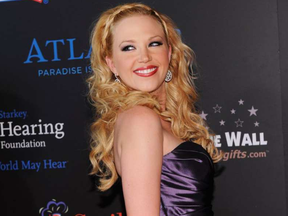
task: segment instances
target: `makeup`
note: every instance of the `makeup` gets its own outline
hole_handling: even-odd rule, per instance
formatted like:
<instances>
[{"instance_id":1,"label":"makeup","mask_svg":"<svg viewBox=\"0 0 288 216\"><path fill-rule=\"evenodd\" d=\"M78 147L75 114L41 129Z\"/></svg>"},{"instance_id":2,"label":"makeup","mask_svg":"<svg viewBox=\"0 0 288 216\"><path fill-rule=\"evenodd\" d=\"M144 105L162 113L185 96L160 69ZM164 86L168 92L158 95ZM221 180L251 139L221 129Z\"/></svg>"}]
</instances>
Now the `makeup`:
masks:
<instances>
[{"instance_id":1,"label":"makeup","mask_svg":"<svg viewBox=\"0 0 288 216\"><path fill-rule=\"evenodd\" d=\"M158 67L153 65L150 65L146 67L137 68L137 69L133 71L136 75L143 77L149 77L153 75L158 71Z\"/></svg>"}]
</instances>

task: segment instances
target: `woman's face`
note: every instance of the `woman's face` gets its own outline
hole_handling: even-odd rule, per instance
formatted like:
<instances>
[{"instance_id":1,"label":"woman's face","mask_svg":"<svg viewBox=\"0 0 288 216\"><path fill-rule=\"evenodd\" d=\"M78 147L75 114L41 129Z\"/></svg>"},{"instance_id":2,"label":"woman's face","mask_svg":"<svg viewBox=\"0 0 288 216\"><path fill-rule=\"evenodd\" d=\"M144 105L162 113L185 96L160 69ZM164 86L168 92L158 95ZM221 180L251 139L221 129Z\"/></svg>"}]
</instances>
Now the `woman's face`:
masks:
<instances>
[{"instance_id":1,"label":"woman's face","mask_svg":"<svg viewBox=\"0 0 288 216\"><path fill-rule=\"evenodd\" d=\"M117 23L113 31L112 57L106 57L106 61L110 69L115 75L119 76L122 82L133 89L157 94L165 92L164 87L164 81L169 65L171 50L167 43L163 28L160 23L150 16L140 15L137 15L128 17L121 20Z\"/></svg>"}]
</instances>

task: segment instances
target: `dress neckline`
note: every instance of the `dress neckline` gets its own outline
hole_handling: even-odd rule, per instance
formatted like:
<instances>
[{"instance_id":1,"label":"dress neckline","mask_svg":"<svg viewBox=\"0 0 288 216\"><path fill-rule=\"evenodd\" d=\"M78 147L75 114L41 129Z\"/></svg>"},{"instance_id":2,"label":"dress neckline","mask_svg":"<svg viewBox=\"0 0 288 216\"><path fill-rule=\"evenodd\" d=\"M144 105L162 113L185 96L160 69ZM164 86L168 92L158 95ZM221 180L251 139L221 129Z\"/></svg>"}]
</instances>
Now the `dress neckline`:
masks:
<instances>
[{"instance_id":1,"label":"dress neckline","mask_svg":"<svg viewBox=\"0 0 288 216\"><path fill-rule=\"evenodd\" d=\"M192 142L190 141L184 141L182 142L176 146L173 150L169 152L164 155L163 154L163 158L170 154L171 154L179 148L184 144L188 142Z\"/></svg>"}]
</instances>

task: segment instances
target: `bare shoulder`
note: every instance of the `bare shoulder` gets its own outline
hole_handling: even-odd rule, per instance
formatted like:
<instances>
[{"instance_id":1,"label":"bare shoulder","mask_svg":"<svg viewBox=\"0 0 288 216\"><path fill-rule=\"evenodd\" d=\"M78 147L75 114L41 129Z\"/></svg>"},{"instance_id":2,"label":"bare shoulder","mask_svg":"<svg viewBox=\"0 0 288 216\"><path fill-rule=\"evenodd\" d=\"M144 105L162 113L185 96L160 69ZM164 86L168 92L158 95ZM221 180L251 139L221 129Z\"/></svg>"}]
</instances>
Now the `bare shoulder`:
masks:
<instances>
[{"instance_id":1,"label":"bare shoulder","mask_svg":"<svg viewBox=\"0 0 288 216\"><path fill-rule=\"evenodd\" d=\"M147 107L141 106L136 106L119 114L115 126L115 138L118 143L131 143L130 141L131 139L136 140L143 140L143 139L147 141L148 137L152 139L162 140L163 138L162 128L160 118L156 112L151 109Z\"/></svg>"},{"instance_id":2,"label":"bare shoulder","mask_svg":"<svg viewBox=\"0 0 288 216\"><path fill-rule=\"evenodd\" d=\"M123 127L123 124L127 124L127 126L134 124L141 126L145 126L145 124L152 124L161 125L160 117L151 109L147 107L143 106L135 106L135 107L120 113L118 116L118 118L116 124L116 128L118 125L118 128L120 123Z\"/></svg>"}]
</instances>

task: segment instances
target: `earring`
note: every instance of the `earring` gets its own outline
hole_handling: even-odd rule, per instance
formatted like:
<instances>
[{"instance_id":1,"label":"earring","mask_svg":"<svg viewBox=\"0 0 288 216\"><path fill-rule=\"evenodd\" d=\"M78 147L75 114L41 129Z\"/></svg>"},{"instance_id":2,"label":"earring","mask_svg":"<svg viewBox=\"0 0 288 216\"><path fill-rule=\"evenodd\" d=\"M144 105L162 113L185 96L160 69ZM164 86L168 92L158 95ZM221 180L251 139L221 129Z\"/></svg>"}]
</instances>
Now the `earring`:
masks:
<instances>
[{"instance_id":1,"label":"earring","mask_svg":"<svg viewBox=\"0 0 288 216\"><path fill-rule=\"evenodd\" d=\"M171 71L169 70L168 70L165 78L165 82L170 82L171 81L173 76Z\"/></svg>"},{"instance_id":2,"label":"earring","mask_svg":"<svg viewBox=\"0 0 288 216\"><path fill-rule=\"evenodd\" d=\"M115 78L115 82L117 83L121 83L121 81L120 80L116 74L114 74Z\"/></svg>"}]
</instances>

